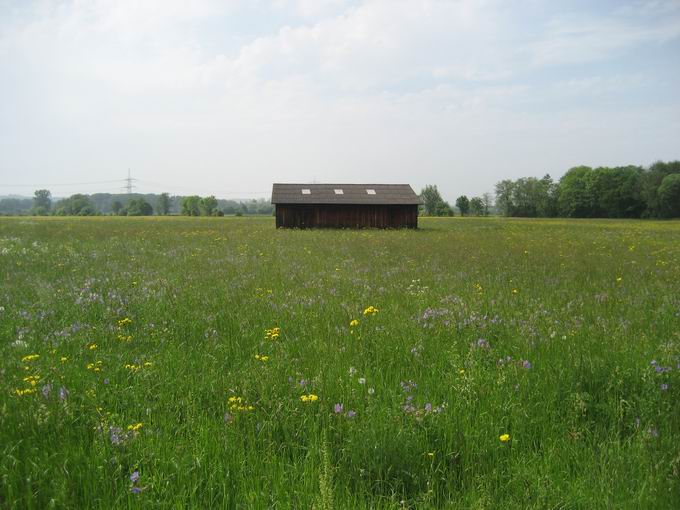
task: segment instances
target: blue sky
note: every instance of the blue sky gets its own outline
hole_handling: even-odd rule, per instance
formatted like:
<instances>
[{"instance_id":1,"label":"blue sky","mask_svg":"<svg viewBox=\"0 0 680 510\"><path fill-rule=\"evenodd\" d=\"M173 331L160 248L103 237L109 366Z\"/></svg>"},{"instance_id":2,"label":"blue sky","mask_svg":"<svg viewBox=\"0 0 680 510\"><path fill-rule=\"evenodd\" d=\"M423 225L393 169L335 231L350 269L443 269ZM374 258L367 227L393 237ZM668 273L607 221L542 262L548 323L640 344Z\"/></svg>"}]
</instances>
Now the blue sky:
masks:
<instances>
[{"instance_id":1,"label":"blue sky","mask_svg":"<svg viewBox=\"0 0 680 510\"><path fill-rule=\"evenodd\" d=\"M0 194L31 194L35 187L48 186L58 197L77 192L117 191L122 183L102 182L125 178L129 167L141 192L198 193L229 197L268 196L272 182L407 182L418 190L426 184L438 184L446 199L492 191L497 180L549 173L557 178L571 166L641 164L680 157L680 2L481 1L203 0L0 2Z\"/></svg>"}]
</instances>

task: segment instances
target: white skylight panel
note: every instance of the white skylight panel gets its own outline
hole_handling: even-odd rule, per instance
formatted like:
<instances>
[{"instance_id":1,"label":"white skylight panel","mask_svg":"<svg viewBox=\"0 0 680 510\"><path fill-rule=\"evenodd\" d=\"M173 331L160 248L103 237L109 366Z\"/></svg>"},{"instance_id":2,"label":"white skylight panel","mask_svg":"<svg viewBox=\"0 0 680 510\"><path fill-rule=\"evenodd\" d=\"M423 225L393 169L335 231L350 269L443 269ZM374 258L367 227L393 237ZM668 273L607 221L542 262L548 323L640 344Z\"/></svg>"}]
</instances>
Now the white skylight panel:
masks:
<instances>
[{"instance_id":1,"label":"white skylight panel","mask_svg":"<svg viewBox=\"0 0 680 510\"><path fill-rule=\"evenodd\" d=\"M376 195L376 193L375 189L366 189L366 193L369 195Z\"/></svg>"},{"instance_id":2,"label":"white skylight panel","mask_svg":"<svg viewBox=\"0 0 680 510\"><path fill-rule=\"evenodd\" d=\"M301 193L304 195L309 195L311 194L311 190L309 189L301 189Z\"/></svg>"},{"instance_id":3,"label":"white skylight panel","mask_svg":"<svg viewBox=\"0 0 680 510\"><path fill-rule=\"evenodd\" d=\"M334 193L337 195L343 195L344 193L343 189L334 189Z\"/></svg>"}]
</instances>

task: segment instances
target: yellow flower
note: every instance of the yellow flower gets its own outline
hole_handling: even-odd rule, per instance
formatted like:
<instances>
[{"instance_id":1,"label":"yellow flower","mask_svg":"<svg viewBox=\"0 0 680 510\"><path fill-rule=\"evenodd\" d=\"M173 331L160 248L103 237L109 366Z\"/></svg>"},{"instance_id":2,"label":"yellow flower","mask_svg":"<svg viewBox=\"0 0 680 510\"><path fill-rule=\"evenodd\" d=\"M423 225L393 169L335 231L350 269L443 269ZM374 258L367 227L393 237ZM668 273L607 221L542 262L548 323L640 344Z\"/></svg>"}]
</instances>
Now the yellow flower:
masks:
<instances>
[{"instance_id":1,"label":"yellow flower","mask_svg":"<svg viewBox=\"0 0 680 510\"><path fill-rule=\"evenodd\" d=\"M461 368L460 370L459 368L459 373L461 376L465 374L465 370Z\"/></svg>"},{"instance_id":2,"label":"yellow flower","mask_svg":"<svg viewBox=\"0 0 680 510\"><path fill-rule=\"evenodd\" d=\"M516 289L513 289L512 292L512 294L517 294L520 292Z\"/></svg>"},{"instance_id":3,"label":"yellow flower","mask_svg":"<svg viewBox=\"0 0 680 510\"><path fill-rule=\"evenodd\" d=\"M350 321L350 327L354 327L358 326L359 322L357 319L352 319L354 320Z\"/></svg>"},{"instance_id":4,"label":"yellow flower","mask_svg":"<svg viewBox=\"0 0 680 510\"><path fill-rule=\"evenodd\" d=\"M379 310L373 306L369 306L363 311L363 315L366 316L373 315L377 313L378 313Z\"/></svg>"},{"instance_id":5,"label":"yellow flower","mask_svg":"<svg viewBox=\"0 0 680 510\"><path fill-rule=\"evenodd\" d=\"M33 354L25 356L24 356L21 361L24 362L29 362L38 359L40 356L37 354Z\"/></svg>"},{"instance_id":6,"label":"yellow flower","mask_svg":"<svg viewBox=\"0 0 680 510\"><path fill-rule=\"evenodd\" d=\"M35 387L40 379L40 376L36 375L32 375L24 378L23 377L23 381L28 383L33 387Z\"/></svg>"},{"instance_id":7,"label":"yellow flower","mask_svg":"<svg viewBox=\"0 0 680 510\"><path fill-rule=\"evenodd\" d=\"M35 388L29 388L27 389L15 389L15 391L16 395L21 396L35 393Z\"/></svg>"},{"instance_id":8,"label":"yellow flower","mask_svg":"<svg viewBox=\"0 0 680 510\"><path fill-rule=\"evenodd\" d=\"M68 361L68 357L62 357L61 356L60 360L63 364L64 363Z\"/></svg>"},{"instance_id":9,"label":"yellow flower","mask_svg":"<svg viewBox=\"0 0 680 510\"><path fill-rule=\"evenodd\" d=\"M255 355L255 359L263 362L267 362L269 360L269 356L257 354Z\"/></svg>"},{"instance_id":10,"label":"yellow flower","mask_svg":"<svg viewBox=\"0 0 680 510\"><path fill-rule=\"evenodd\" d=\"M508 434L506 433L499 436L499 440L502 442L507 442L509 441L511 436Z\"/></svg>"},{"instance_id":11,"label":"yellow flower","mask_svg":"<svg viewBox=\"0 0 680 510\"><path fill-rule=\"evenodd\" d=\"M317 395L313 394L310 394L306 395L302 395L299 399L303 402L314 402L318 401L319 397Z\"/></svg>"},{"instance_id":12,"label":"yellow flower","mask_svg":"<svg viewBox=\"0 0 680 510\"><path fill-rule=\"evenodd\" d=\"M130 431L135 431L135 432L139 430L143 427L143 423L139 422L141 423L137 423L129 425L128 424L127 430Z\"/></svg>"},{"instance_id":13,"label":"yellow flower","mask_svg":"<svg viewBox=\"0 0 680 510\"><path fill-rule=\"evenodd\" d=\"M275 340L279 338L281 330L278 326L273 328L265 330L265 339Z\"/></svg>"},{"instance_id":14,"label":"yellow flower","mask_svg":"<svg viewBox=\"0 0 680 510\"><path fill-rule=\"evenodd\" d=\"M619 283L622 281L622 277L617 277L616 280L616 282L620 282Z\"/></svg>"},{"instance_id":15,"label":"yellow flower","mask_svg":"<svg viewBox=\"0 0 680 510\"><path fill-rule=\"evenodd\" d=\"M95 343L91 343L87 345L88 349L93 350L95 350L97 348L97 344Z\"/></svg>"}]
</instances>

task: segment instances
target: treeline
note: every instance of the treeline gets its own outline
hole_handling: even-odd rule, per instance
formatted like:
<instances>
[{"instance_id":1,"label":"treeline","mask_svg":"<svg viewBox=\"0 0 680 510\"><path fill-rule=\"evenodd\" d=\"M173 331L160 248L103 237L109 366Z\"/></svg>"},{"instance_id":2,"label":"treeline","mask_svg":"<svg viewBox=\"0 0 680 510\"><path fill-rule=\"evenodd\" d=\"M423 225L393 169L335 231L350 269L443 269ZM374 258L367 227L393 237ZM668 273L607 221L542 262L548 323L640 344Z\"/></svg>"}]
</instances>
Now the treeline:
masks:
<instances>
[{"instance_id":1,"label":"treeline","mask_svg":"<svg viewBox=\"0 0 680 510\"><path fill-rule=\"evenodd\" d=\"M455 209L448 202L443 199L436 185L426 185L421 191L420 196L422 203L419 209L420 215L433 216L455 216ZM473 215L476 216L487 216L494 212L493 201L490 193L486 193L479 197L474 197L470 199L465 195L460 196L456 199L455 206L458 210L461 216Z\"/></svg>"},{"instance_id":2,"label":"treeline","mask_svg":"<svg viewBox=\"0 0 680 510\"><path fill-rule=\"evenodd\" d=\"M83 194L76 194L64 199L53 200L50 190L36 190L33 198L15 197L7 197L0 199L0 215L43 215L82 216L105 215L136 216L163 215L175 215L180 214L196 216L206 215L210 216L235 215L271 215L274 207L265 199L242 201L218 199L213 196L208 197L188 196L171 196L167 193L155 194L115 194L101 193L89 195Z\"/></svg>"},{"instance_id":3,"label":"treeline","mask_svg":"<svg viewBox=\"0 0 680 510\"><path fill-rule=\"evenodd\" d=\"M502 181L496 184L496 205L500 213L506 216L527 217L615 218L680 218L680 161L654 163L648 168L636 166L594 168L583 166L572 168L556 183L548 174L541 179L531 177Z\"/></svg>"}]
</instances>

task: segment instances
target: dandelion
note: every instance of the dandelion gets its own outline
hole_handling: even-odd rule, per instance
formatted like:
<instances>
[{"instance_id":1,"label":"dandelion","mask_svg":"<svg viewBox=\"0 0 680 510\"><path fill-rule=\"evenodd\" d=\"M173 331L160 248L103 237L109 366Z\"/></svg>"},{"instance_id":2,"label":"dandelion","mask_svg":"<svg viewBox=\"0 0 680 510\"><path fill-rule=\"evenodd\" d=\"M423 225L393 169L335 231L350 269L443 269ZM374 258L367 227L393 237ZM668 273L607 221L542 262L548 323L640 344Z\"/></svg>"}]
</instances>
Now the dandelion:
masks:
<instances>
[{"instance_id":1,"label":"dandelion","mask_svg":"<svg viewBox=\"0 0 680 510\"><path fill-rule=\"evenodd\" d=\"M269 360L269 356L257 354L255 355L255 359L260 361L262 362L266 362Z\"/></svg>"},{"instance_id":2,"label":"dandelion","mask_svg":"<svg viewBox=\"0 0 680 510\"><path fill-rule=\"evenodd\" d=\"M39 359L40 355L38 354L32 354L25 356L20 360L23 362L30 362Z\"/></svg>"},{"instance_id":3,"label":"dandelion","mask_svg":"<svg viewBox=\"0 0 680 510\"><path fill-rule=\"evenodd\" d=\"M314 394L308 394L306 395L302 395L300 398L301 401L306 403L315 402L319 400L318 396Z\"/></svg>"},{"instance_id":4,"label":"dandelion","mask_svg":"<svg viewBox=\"0 0 680 510\"><path fill-rule=\"evenodd\" d=\"M29 384L33 387L35 387L40 379L40 376L36 375L32 375L23 378L23 381Z\"/></svg>"},{"instance_id":5,"label":"dandelion","mask_svg":"<svg viewBox=\"0 0 680 510\"><path fill-rule=\"evenodd\" d=\"M273 328L265 330L265 339L274 340L278 339L282 330L278 327L273 327Z\"/></svg>"},{"instance_id":6,"label":"dandelion","mask_svg":"<svg viewBox=\"0 0 680 510\"><path fill-rule=\"evenodd\" d=\"M90 343L86 345L89 350L93 350L97 349L97 344L95 343Z\"/></svg>"},{"instance_id":7,"label":"dandelion","mask_svg":"<svg viewBox=\"0 0 680 510\"><path fill-rule=\"evenodd\" d=\"M368 388L368 390L367 390L369 395L373 395L375 393L375 389L373 388Z\"/></svg>"},{"instance_id":8,"label":"dandelion","mask_svg":"<svg viewBox=\"0 0 680 510\"><path fill-rule=\"evenodd\" d=\"M512 294L518 294L519 292L519 290L517 289L512 289Z\"/></svg>"},{"instance_id":9,"label":"dandelion","mask_svg":"<svg viewBox=\"0 0 680 510\"><path fill-rule=\"evenodd\" d=\"M252 411L254 408L253 406L247 403L243 397L235 396L230 396L228 400L229 409L233 412L237 411L242 412Z\"/></svg>"},{"instance_id":10,"label":"dandelion","mask_svg":"<svg viewBox=\"0 0 680 510\"><path fill-rule=\"evenodd\" d=\"M363 315L365 316L369 316L377 314L379 311L378 309L373 306L369 306L363 311Z\"/></svg>"},{"instance_id":11,"label":"dandelion","mask_svg":"<svg viewBox=\"0 0 680 510\"><path fill-rule=\"evenodd\" d=\"M511 437L509 434L506 433L499 436L499 440L504 443L509 441Z\"/></svg>"},{"instance_id":12,"label":"dandelion","mask_svg":"<svg viewBox=\"0 0 680 510\"><path fill-rule=\"evenodd\" d=\"M32 394L36 392L35 388L29 388L27 389L15 389L15 393L17 396L21 396L28 395Z\"/></svg>"},{"instance_id":13,"label":"dandelion","mask_svg":"<svg viewBox=\"0 0 680 510\"><path fill-rule=\"evenodd\" d=\"M364 385L366 383L366 379L363 377L361 377L358 379L358 383L362 385Z\"/></svg>"},{"instance_id":14,"label":"dandelion","mask_svg":"<svg viewBox=\"0 0 680 510\"><path fill-rule=\"evenodd\" d=\"M62 356L64 357L60 357L60 362L62 363L66 363L68 361L68 357Z\"/></svg>"},{"instance_id":15,"label":"dandelion","mask_svg":"<svg viewBox=\"0 0 680 510\"><path fill-rule=\"evenodd\" d=\"M359 321L356 319L354 319L350 321L350 327L355 327L359 325Z\"/></svg>"},{"instance_id":16,"label":"dandelion","mask_svg":"<svg viewBox=\"0 0 680 510\"><path fill-rule=\"evenodd\" d=\"M136 432L140 430L143 426L143 423L139 422L134 424L128 425L127 430L129 431Z\"/></svg>"},{"instance_id":17,"label":"dandelion","mask_svg":"<svg viewBox=\"0 0 680 510\"><path fill-rule=\"evenodd\" d=\"M119 327L123 327L127 325L132 323L132 321L130 318L126 317L118 321L118 325Z\"/></svg>"}]
</instances>

